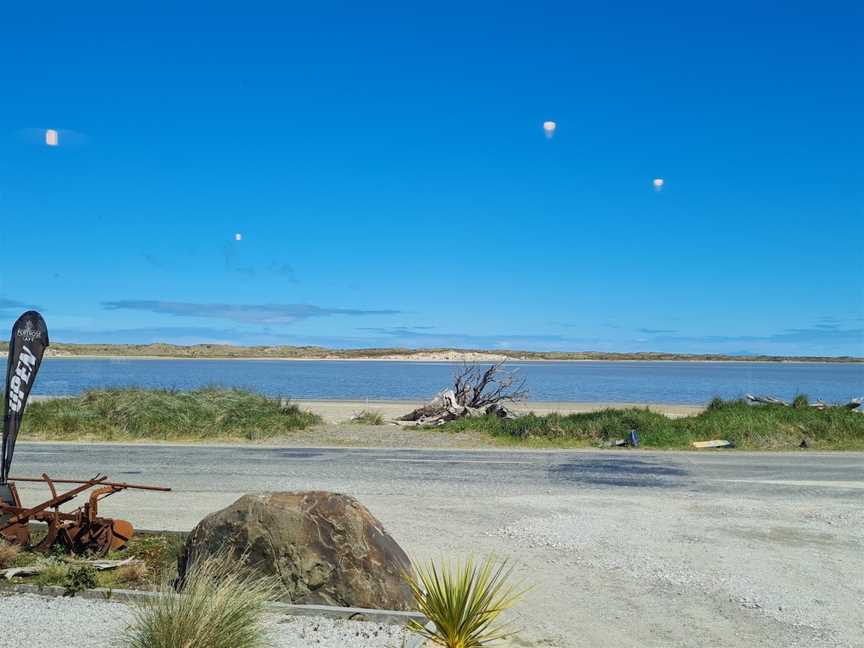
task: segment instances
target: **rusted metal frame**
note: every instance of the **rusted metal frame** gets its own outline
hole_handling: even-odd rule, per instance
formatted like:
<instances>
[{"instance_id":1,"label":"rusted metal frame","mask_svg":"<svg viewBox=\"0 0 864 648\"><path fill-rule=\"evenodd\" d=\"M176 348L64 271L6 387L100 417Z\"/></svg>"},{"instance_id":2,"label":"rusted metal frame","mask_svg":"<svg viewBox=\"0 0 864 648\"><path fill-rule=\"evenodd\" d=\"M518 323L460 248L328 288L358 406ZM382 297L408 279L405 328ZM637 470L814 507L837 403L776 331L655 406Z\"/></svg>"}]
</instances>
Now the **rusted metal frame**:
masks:
<instances>
[{"instance_id":1,"label":"rusted metal frame","mask_svg":"<svg viewBox=\"0 0 864 648\"><path fill-rule=\"evenodd\" d=\"M42 473L42 477L47 484L51 492L52 498L57 498L57 491L52 480L46 473ZM59 512L60 514L59 503L54 506L53 518L50 527L55 528L59 526ZM50 528L49 529L49 535L51 535Z\"/></svg>"},{"instance_id":2,"label":"rusted metal frame","mask_svg":"<svg viewBox=\"0 0 864 648\"><path fill-rule=\"evenodd\" d=\"M54 481L45 473L42 473L41 479L47 483L50 490L52 494L52 498L57 498L57 493L56 489L54 485Z\"/></svg>"},{"instance_id":3,"label":"rusted metal frame","mask_svg":"<svg viewBox=\"0 0 864 648\"><path fill-rule=\"evenodd\" d=\"M92 522L98 517L98 501L125 489L122 487L111 485L107 485L100 488L94 489L90 495L88 504L85 508L86 517Z\"/></svg>"},{"instance_id":4,"label":"rusted metal frame","mask_svg":"<svg viewBox=\"0 0 864 648\"><path fill-rule=\"evenodd\" d=\"M14 478L22 482L41 482L48 485L52 498L32 508L24 508L10 478L11 502L0 503L0 513L5 518L0 529L0 536L5 536L18 544L29 546L30 539L28 521L46 522L48 529L46 535L39 543L31 548L37 551L47 551L58 543L74 553L83 551L94 552L101 556L111 550L121 548L132 537L134 529L128 521L98 517L98 502L114 493L129 489L169 492L169 487L142 485L107 481L107 476L99 474L88 480L52 479L44 472L40 478ZM62 512L59 507L90 488L94 488L84 505L68 513ZM57 493L57 483L78 485L65 493Z\"/></svg>"},{"instance_id":5,"label":"rusted metal frame","mask_svg":"<svg viewBox=\"0 0 864 648\"><path fill-rule=\"evenodd\" d=\"M155 491L170 492L172 488L158 486L131 484L120 482L113 482L101 481L100 483L106 486L115 486L124 489L147 490ZM80 484L89 483L94 480L79 480L57 479L50 480L56 484ZM10 477L8 482L44 482L45 478Z\"/></svg>"},{"instance_id":6,"label":"rusted metal frame","mask_svg":"<svg viewBox=\"0 0 864 648\"><path fill-rule=\"evenodd\" d=\"M81 485L21 513L8 520L5 526L0 527L1 530L24 521L45 510L52 507L58 506L69 501L82 492L96 485L100 484L106 480L107 476L97 476L91 480L81 483Z\"/></svg>"},{"instance_id":7,"label":"rusted metal frame","mask_svg":"<svg viewBox=\"0 0 864 648\"><path fill-rule=\"evenodd\" d=\"M32 510L25 507L15 507L0 504L0 512L15 514L26 514ZM42 511L35 514L28 516L28 519L45 522L54 517L54 511ZM77 513L71 513L57 512L57 519L61 521L73 521L78 519Z\"/></svg>"}]
</instances>

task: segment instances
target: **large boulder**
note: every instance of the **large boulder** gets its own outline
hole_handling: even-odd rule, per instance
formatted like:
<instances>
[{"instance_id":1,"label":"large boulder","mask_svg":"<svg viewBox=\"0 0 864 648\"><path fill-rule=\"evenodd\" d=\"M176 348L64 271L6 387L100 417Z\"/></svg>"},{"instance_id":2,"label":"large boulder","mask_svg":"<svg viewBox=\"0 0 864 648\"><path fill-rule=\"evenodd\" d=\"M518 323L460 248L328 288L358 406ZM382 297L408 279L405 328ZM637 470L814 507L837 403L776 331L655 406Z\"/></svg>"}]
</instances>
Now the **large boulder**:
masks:
<instances>
[{"instance_id":1,"label":"large boulder","mask_svg":"<svg viewBox=\"0 0 864 648\"><path fill-rule=\"evenodd\" d=\"M223 510L209 515L198 524L187 539L178 561L180 583L188 567L201 558L227 551L236 558L240 567L262 575L277 576L285 586L285 600L293 603L404 610L413 608L413 597L402 577L403 572L412 568L408 557L373 515L353 497L329 492L280 492L245 495Z\"/></svg>"}]
</instances>

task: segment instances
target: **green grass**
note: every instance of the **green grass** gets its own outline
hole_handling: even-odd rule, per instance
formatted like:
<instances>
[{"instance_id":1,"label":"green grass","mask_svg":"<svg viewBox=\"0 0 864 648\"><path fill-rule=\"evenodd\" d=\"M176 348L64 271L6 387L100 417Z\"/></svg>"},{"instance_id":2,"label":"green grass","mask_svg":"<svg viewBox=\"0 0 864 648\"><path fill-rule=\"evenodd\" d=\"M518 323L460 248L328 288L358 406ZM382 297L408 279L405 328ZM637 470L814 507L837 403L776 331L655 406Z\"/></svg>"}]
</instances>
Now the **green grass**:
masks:
<instances>
[{"instance_id":1,"label":"green grass","mask_svg":"<svg viewBox=\"0 0 864 648\"><path fill-rule=\"evenodd\" d=\"M596 412L566 415L552 414L541 416L531 414L512 420L490 417L470 418L448 423L436 429L452 432L476 430L510 442L539 446L580 446L603 445L606 440L625 438L631 429L638 432L642 446L653 448L688 448L694 440L727 439L742 449L795 449L806 439L809 448L829 450L864 450L864 416L836 406L822 411L804 406L799 399L797 408L774 405L752 406L740 401L722 401L716 398L706 410L697 415L674 419L645 409L607 409Z\"/></svg>"},{"instance_id":2,"label":"green grass","mask_svg":"<svg viewBox=\"0 0 864 648\"><path fill-rule=\"evenodd\" d=\"M177 557L187 534L176 532L141 532L134 535L123 549L109 553L106 558L112 560L122 560L130 558L143 562L124 568L93 572L94 583L85 583L80 577L81 561L87 561L87 556L69 556L64 553L55 551L44 554L10 545L0 541L0 558L5 558L0 567L22 567L34 564L47 567L41 573L31 576L16 576L11 582L0 578L0 587L22 583L29 583L41 586L55 585L78 591L91 587L154 590L165 582L172 581L177 575ZM38 539L38 531L33 539Z\"/></svg>"},{"instance_id":3,"label":"green grass","mask_svg":"<svg viewBox=\"0 0 864 648\"><path fill-rule=\"evenodd\" d=\"M123 549L107 554L106 559L119 560L130 558L143 561L148 577L137 584L143 587L154 586L166 580L171 580L177 576L177 560L187 534L178 532L144 532L135 534ZM129 583L123 583L122 572L116 571L107 571L100 573L100 587L130 587Z\"/></svg>"},{"instance_id":4,"label":"green grass","mask_svg":"<svg viewBox=\"0 0 864 648\"><path fill-rule=\"evenodd\" d=\"M49 556L47 557L39 557L34 563L45 566L45 570L30 578L24 580L41 587L46 586L66 586L70 572L70 566L66 563L54 557Z\"/></svg>"},{"instance_id":5,"label":"green grass","mask_svg":"<svg viewBox=\"0 0 864 648\"><path fill-rule=\"evenodd\" d=\"M80 438L99 440L169 440L266 439L309 427L321 421L317 415L300 409L296 404L280 405L279 401L245 390L208 388L185 392L177 391L124 388L93 390L76 397L34 402L29 405L22 427L22 436L30 439L75 440Z\"/></svg>"}]
</instances>

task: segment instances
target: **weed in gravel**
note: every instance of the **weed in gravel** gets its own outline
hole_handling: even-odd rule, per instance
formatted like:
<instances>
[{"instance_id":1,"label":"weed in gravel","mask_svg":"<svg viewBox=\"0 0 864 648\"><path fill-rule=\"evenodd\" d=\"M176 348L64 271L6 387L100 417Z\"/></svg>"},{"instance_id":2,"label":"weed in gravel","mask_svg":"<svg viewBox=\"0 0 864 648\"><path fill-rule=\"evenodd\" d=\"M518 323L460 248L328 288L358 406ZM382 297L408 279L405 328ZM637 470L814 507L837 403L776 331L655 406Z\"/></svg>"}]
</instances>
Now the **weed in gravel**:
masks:
<instances>
[{"instance_id":1,"label":"weed in gravel","mask_svg":"<svg viewBox=\"0 0 864 648\"><path fill-rule=\"evenodd\" d=\"M79 566L74 566L68 569L64 582L65 587L64 596L74 597L77 593L98 587L97 572L92 566L86 565Z\"/></svg>"}]
</instances>

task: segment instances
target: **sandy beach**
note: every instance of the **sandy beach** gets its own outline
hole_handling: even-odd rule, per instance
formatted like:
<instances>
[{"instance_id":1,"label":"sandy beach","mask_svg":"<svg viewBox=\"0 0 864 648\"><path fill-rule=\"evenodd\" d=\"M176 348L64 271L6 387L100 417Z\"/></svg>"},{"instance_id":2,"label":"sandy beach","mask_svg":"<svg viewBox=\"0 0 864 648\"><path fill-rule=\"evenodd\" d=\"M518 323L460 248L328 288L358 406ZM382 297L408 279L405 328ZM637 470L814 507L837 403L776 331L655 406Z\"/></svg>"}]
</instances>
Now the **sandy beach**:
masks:
<instances>
[{"instance_id":1,"label":"sandy beach","mask_svg":"<svg viewBox=\"0 0 864 648\"><path fill-rule=\"evenodd\" d=\"M326 424L337 424L350 423L353 418L364 411L378 413L387 421L392 421L422 405L425 401L415 400L315 400L298 399L292 401L304 409L319 415ZM535 413L539 415L554 413L567 414L592 412L610 408L620 409L631 408L646 408L673 418L682 417L698 413L705 408L697 405L681 404L609 402L575 402L527 401L514 404L510 407L518 414ZM62 398L62 396L34 395L29 399L33 402Z\"/></svg>"},{"instance_id":2,"label":"sandy beach","mask_svg":"<svg viewBox=\"0 0 864 648\"><path fill-rule=\"evenodd\" d=\"M294 432L275 444L285 447L423 448L432 449L486 449L506 447L508 442L482 432L467 430L458 434L442 434L438 429L418 427L412 423L396 424L392 420L421 405L422 401L352 401L301 400L297 402L300 406L321 416L325 423ZM554 412L565 414L596 411L607 408L645 407L672 417L681 417L701 411L703 407L686 405L609 403L540 402L523 402L512 408L519 413L529 413L546 414ZM351 419L363 411L380 413L387 422L383 425L352 424ZM273 444L274 440L268 440L266 444Z\"/></svg>"},{"instance_id":3,"label":"sandy beach","mask_svg":"<svg viewBox=\"0 0 864 648\"><path fill-rule=\"evenodd\" d=\"M336 424L348 422L355 416L364 410L379 413L387 420L392 420L407 413L424 403L420 401L369 400L296 400L300 406L317 414L327 423ZM529 401L516 404L511 408L517 413L524 414L531 412L541 415L553 413L567 414L591 412L609 408L621 409L634 407L644 408L673 417L681 417L698 413L704 409L700 406L681 404L593 402L561 402Z\"/></svg>"}]
</instances>

